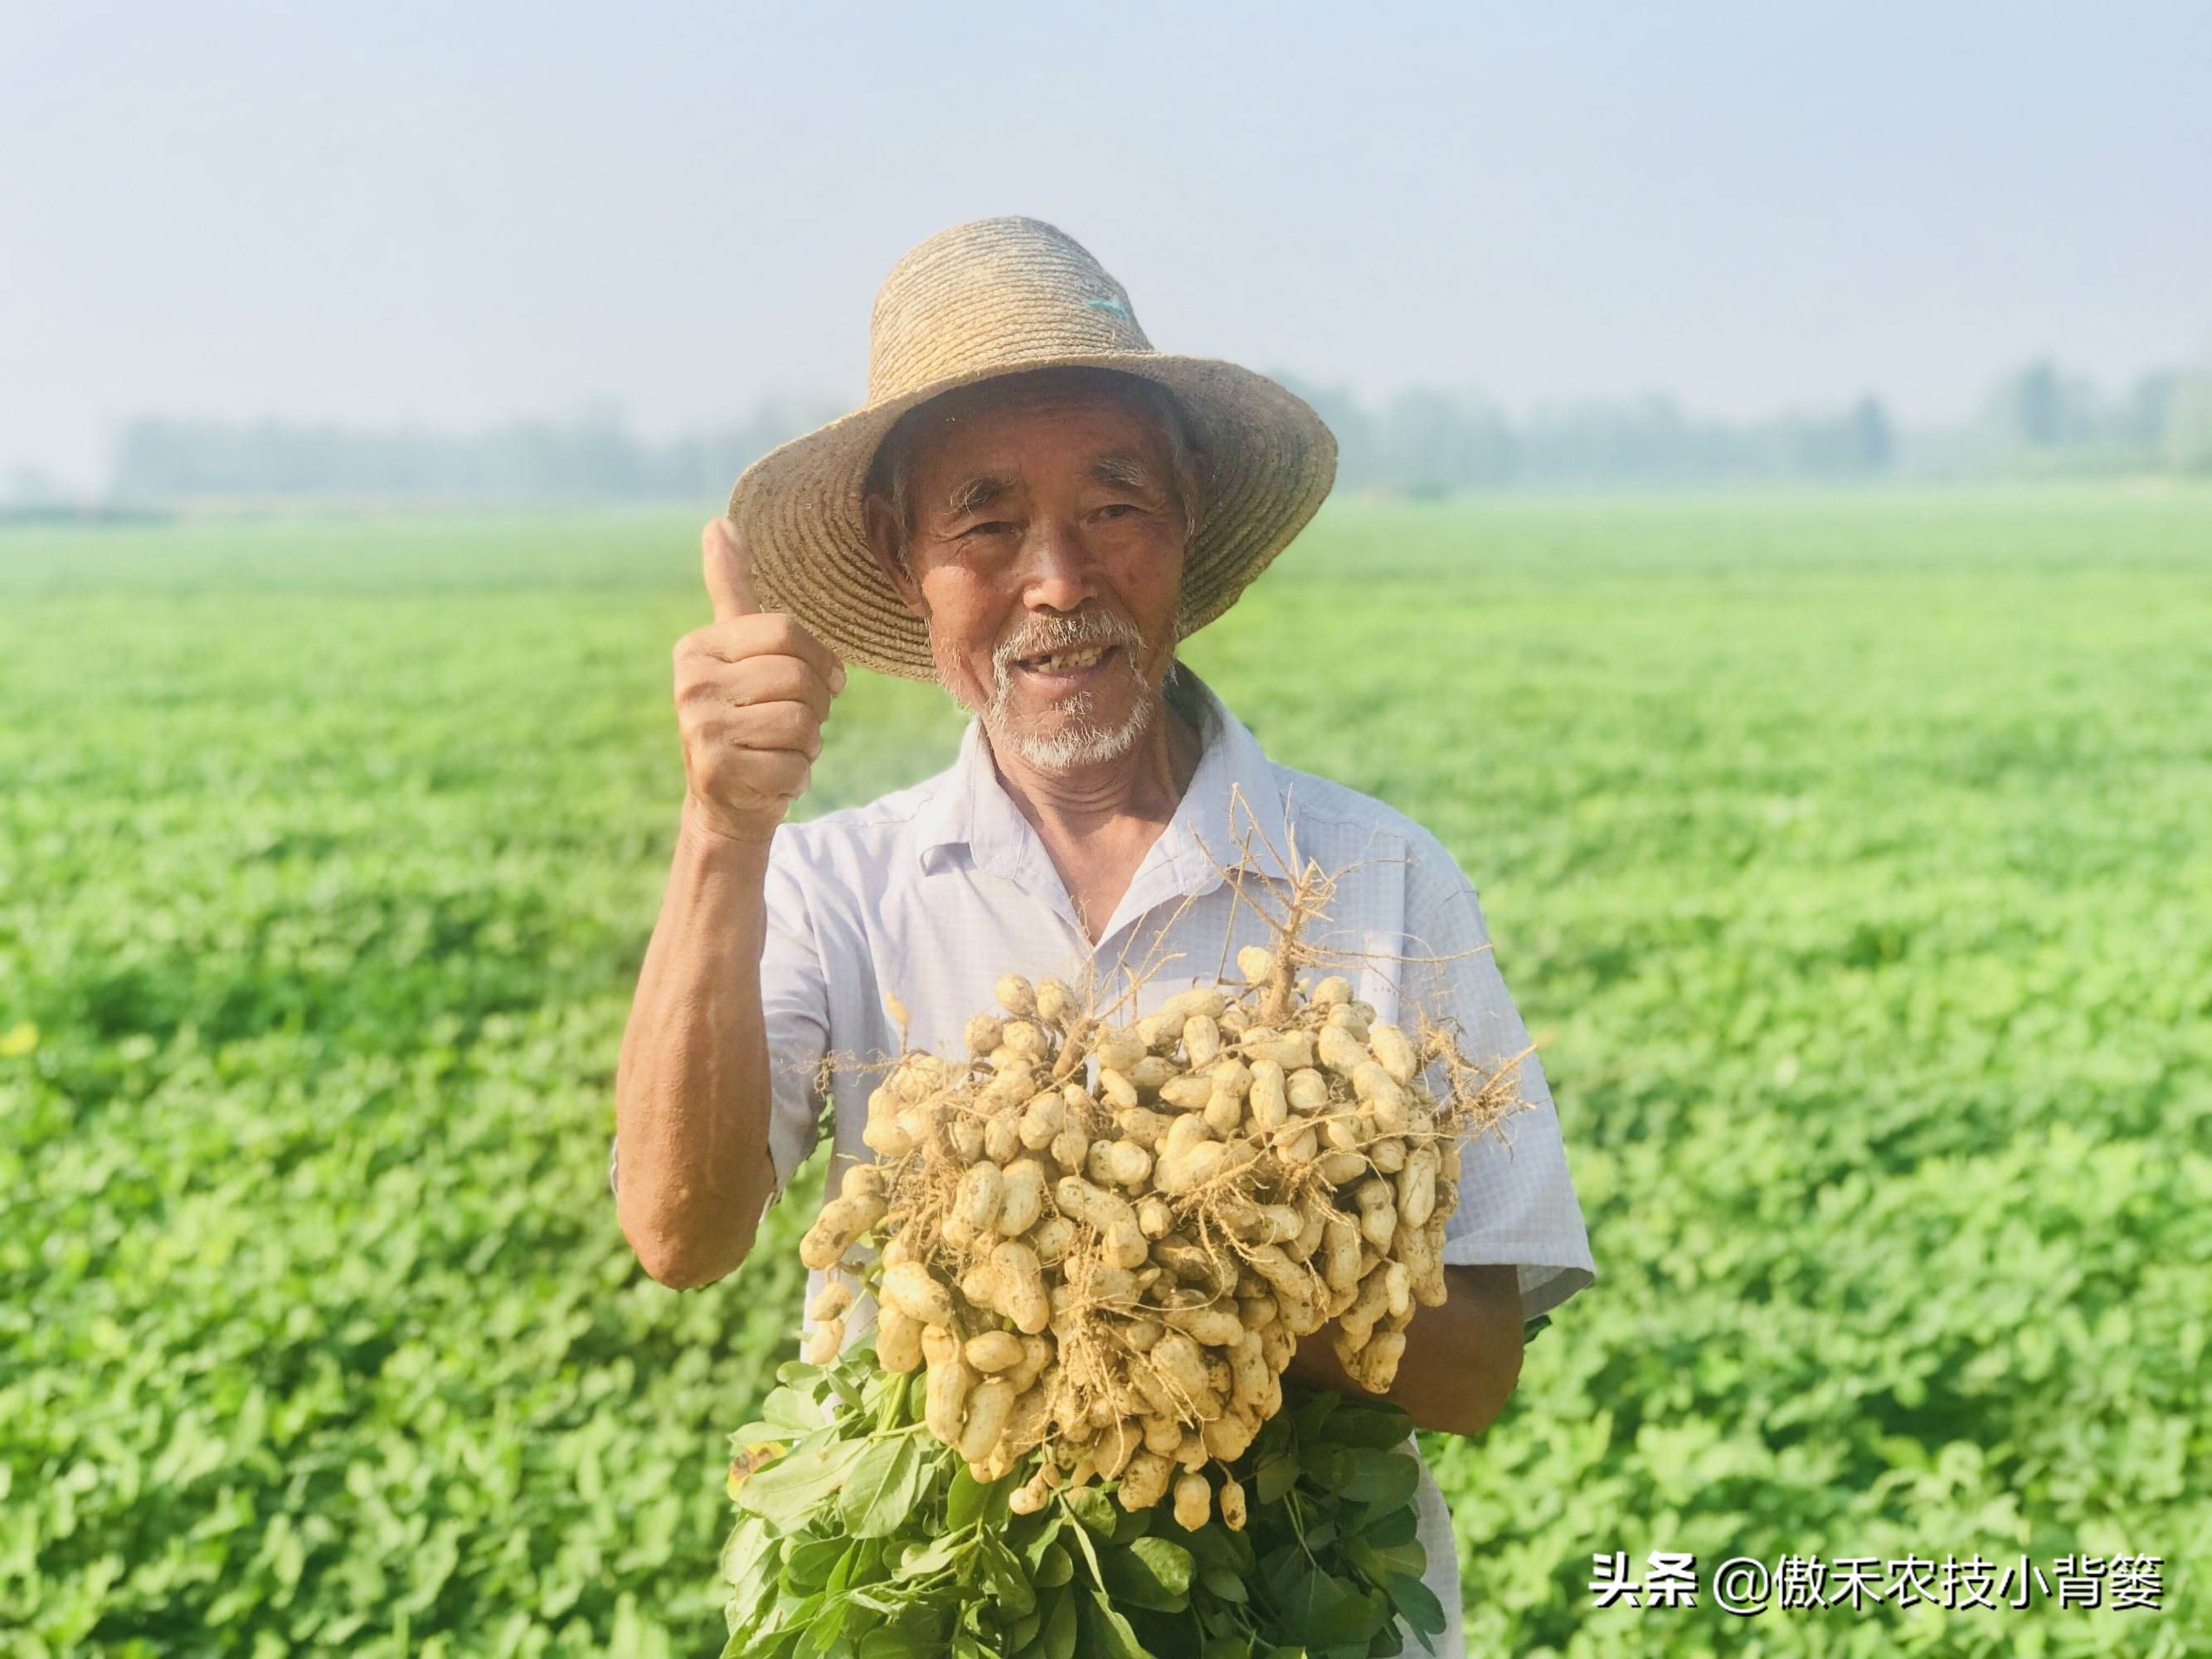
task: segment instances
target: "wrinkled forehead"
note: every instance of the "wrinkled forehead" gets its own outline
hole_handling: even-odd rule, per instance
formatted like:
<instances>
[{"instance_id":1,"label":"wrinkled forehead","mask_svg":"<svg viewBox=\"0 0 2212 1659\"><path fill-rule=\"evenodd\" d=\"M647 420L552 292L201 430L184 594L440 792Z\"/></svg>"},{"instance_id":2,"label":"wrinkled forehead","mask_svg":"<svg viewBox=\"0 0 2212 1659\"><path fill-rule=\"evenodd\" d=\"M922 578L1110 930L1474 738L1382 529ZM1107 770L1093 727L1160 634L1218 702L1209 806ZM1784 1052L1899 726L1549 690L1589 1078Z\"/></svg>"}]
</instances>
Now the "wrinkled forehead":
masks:
<instances>
[{"instance_id":1,"label":"wrinkled forehead","mask_svg":"<svg viewBox=\"0 0 2212 1659\"><path fill-rule=\"evenodd\" d=\"M1164 463L1172 455L1165 392L1137 377L1102 370L1059 369L1001 377L941 395L903 416L882 443L870 475L870 487L887 494L897 470L910 474L958 452L1012 443L1049 428L1094 434L1103 441L1152 453Z\"/></svg>"}]
</instances>

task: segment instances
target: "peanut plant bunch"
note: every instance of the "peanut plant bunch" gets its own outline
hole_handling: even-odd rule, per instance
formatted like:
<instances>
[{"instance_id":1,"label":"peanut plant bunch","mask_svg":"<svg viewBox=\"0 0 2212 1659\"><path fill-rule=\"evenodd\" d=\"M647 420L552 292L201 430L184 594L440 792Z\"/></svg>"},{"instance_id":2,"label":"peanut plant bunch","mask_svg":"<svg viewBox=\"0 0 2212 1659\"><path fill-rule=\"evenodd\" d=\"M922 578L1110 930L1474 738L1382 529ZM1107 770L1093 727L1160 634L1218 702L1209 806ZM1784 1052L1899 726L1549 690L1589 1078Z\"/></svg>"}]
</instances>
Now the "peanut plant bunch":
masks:
<instances>
[{"instance_id":1,"label":"peanut plant bunch","mask_svg":"<svg viewBox=\"0 0 2212 1659\"><path fill-rule=\"evenodd\" d=\"M1403 1651L1406 1630L1425 1648L1445 1625L1443 1609L1421 1582L1426 1562L1410 1499L1419 1476L1401 1410L1297 1386L1240 1462L1254 1495L1246 1526L1184 1528L1165 1505L1127 1511L1099 1485L1060 1486L1036 1510L1017 1510L1020 1469L988 1485L926 1428L927 1377L883 1371L863 1336L828 1365L787 1363L757 1420L734 1433L731 1491L738 1513L722 1552L728 1659L1383 1659Z\"/></svg>"},{"instance_id":2,"label":"peanut plant bunch","mask_svg":"<svg viewBox=\"0 0 2212 1659\"><path fill-rule=\"evenodd\" d=\"M865 1140L879 1161L853 1167L800 1245L806 1266L834 1274L813 1304L809 1361L825 1364L842 1349L856 1281L874 1289L877 1361L891 1375L925 1374L923 1427L990 1486L1022 1464L1033 1471L1009 1500L1014 1514L1037 1513L1054 1491L1109 1482L1127 1512L1170 1502L1180 1526L1244 1525L1249 1495L1230 1470L1283 1404L1281 1377L1302 1339L1334 1321L1334 1352L1361 1387L1381 1395L1394 1382L1414 1308L1445 1299L1441 1243L1456 1200L1462 1137L1510 1105L1510 1067L1484 1074L1436 1027L1413 1033L1379 1019L1342 976L1299 977L1300 947L1288 936L1238 953L1239 981L1189 990L1126 1025L1095 1018L1062 981L1006 975L996 988L1002 1012L971 1019L962 1060L905 1052L870 1097ZM875 1245L877 1261L854 1269L848 1253Z\"/></svg>"}]
</instances>

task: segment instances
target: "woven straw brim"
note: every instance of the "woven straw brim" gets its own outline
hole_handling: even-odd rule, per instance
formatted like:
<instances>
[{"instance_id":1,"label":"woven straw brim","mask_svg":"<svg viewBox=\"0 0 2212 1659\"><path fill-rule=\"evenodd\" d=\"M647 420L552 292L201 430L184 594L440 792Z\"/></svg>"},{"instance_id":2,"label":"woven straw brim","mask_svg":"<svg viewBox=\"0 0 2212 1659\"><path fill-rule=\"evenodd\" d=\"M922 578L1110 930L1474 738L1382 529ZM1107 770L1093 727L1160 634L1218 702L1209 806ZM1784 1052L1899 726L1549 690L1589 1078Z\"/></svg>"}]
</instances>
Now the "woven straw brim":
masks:
<instances>
[{"instance_id":1,"label":"woven straw brim","mask_svg":"<svg viewBox=\"0 0 2212 1659\"><path fill-rule=\"evenodd\" d=\"M846 661L910 679L935 678L926 626L907 610L884 575L867 542L863 501L867 475L882 440L901 416L934 396L1002 375L1060 367L1109 368L1152 380L1176 395L1210 468L1202 514L1186 555L1179 629L1184 637L1220 616L1311 519L1334 482L1337 444L1328 427L1304 401L1271 380L1229 362L1144 351L1020 361L945 379L847 415L767 454L744 471L732 490L727 513L747 541L759 595L769 607L793 614Z\"/></svg>"}]
</instances>

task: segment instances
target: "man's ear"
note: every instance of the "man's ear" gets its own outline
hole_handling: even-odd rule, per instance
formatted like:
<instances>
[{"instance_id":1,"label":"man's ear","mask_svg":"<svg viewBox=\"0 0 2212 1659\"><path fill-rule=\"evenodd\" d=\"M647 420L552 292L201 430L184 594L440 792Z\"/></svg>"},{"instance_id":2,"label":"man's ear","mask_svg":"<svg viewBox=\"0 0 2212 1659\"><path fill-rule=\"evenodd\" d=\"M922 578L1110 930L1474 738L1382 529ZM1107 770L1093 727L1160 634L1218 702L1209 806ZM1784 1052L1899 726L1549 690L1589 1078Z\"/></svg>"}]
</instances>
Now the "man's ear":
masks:
<instances>
[{"instance_id":1,"label":"man's ear","mask_svg":"<svg viewBox=\"0 0 2212 1659\"><path fill-rule=\"evenodd\" d=\"M1214 459L1210 452L1194 448L1188 457L1186 507L1187 533L1194 538L1203 525L1215 489Z\"/></svg>"},{"instance_id":2,"label":"man's ear","mask_svg":"<svg viewBox=\"0 0 2212 1659\"><path fill-rule=\"evenodd\" d=\"M890 503L880 495L869 495L864 502L867 539L880 570L910 613L927 622L927 615L920 588L902 551L904 538Z\"/></svg>"}]
</instances>

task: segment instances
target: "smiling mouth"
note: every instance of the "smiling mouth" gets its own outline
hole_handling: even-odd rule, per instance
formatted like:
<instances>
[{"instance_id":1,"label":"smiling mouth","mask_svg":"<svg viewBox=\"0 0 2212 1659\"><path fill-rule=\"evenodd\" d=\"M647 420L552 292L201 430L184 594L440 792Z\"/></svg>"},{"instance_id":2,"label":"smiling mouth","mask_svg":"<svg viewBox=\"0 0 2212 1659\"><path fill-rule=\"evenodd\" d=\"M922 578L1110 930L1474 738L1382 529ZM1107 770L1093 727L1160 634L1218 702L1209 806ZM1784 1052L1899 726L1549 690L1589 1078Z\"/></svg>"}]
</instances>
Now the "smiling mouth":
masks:
<instances>
[{"instance_id":1,"label":"smiling mouth","mask_svg":"<svg viewBox=\"0 0 2212 1659\"><path fill-rule=\"evenodd\" d=\"M1119 647L1112 645L1094 645L1043 653L1015 659L1015 665L1029 673L1054 676L1071 676L1083 673L1099 665Z\"/></svg>"}]
</instances>

